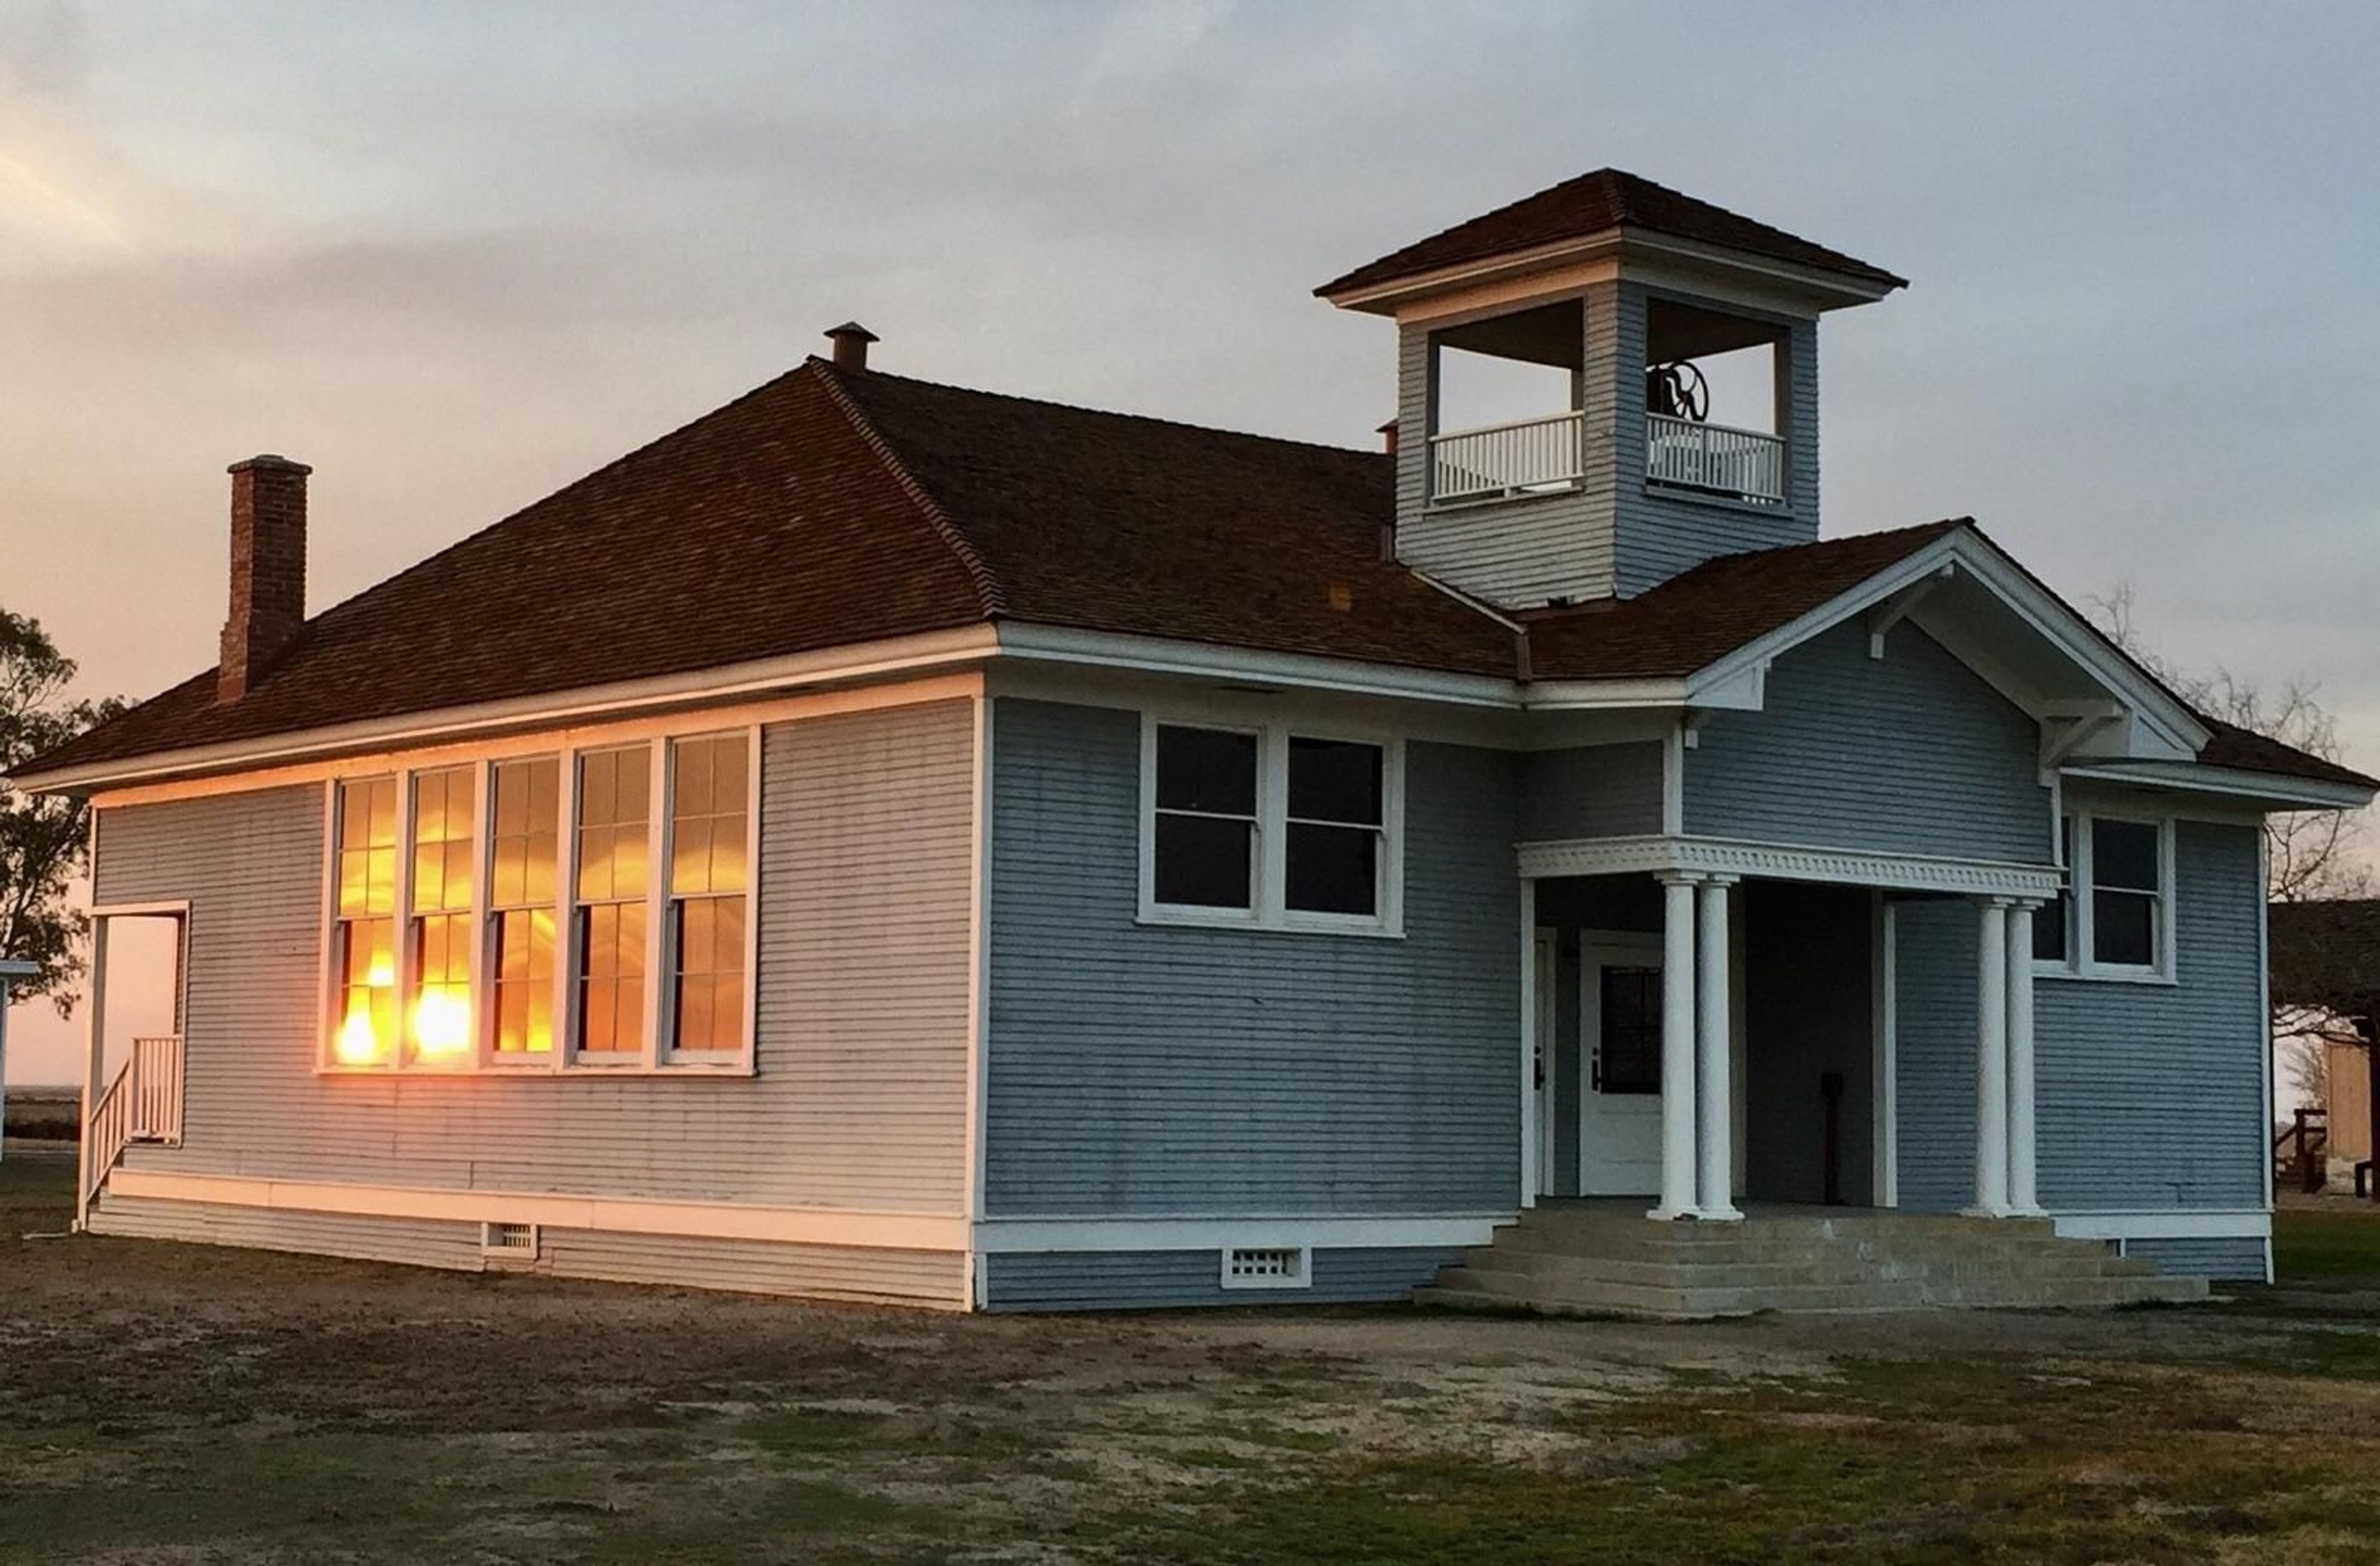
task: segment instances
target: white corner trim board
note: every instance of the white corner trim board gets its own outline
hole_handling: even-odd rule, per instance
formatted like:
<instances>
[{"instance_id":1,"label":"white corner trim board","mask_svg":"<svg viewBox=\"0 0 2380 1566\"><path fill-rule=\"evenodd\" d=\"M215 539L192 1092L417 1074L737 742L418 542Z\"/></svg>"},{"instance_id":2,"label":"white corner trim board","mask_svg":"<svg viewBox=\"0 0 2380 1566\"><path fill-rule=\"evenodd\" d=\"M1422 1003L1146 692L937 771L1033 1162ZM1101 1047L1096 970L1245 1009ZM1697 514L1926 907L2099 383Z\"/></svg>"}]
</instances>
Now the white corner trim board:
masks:
<instances>
[{"instance_id":1,"label":"white corner trim board","mask_svg":"<svg viewBox=\"0 0 2380 1566\"><path fill-rule=\"evenodd\" d=\"M1531 878L1681 871L1861 885L1900 890L2034 898L2054 897L2059 885L2056 868L1679 835L1650 835L1523 843L1517 846L1519 875Z\"/></svg>"},{"instance_id":2,"label":"white corner trim board","mask_svg":"<svg viewBox=\"0 0 2380 1566\"><path fill-rule=\"evenodd\" d=\"M446 1190L177 1173L121 1168L111 1173L106 1189L113 1195L225 1206L371 1217L531 1224L551 1228L917 1251L961 1252L967 1249L969 1224L963 1215L799 1208L471 1190Z\"/></svg>"},{"instance_id":3,"label":"white corner trim board","mask_svg":"<svg viewBox=\"0 0 2380 1566\"><path fill-rule=\"evenodd\" d=\"M2180 1209L2176 1208L2067 1212L2053 1215L2057 1233L2062 1237L2103 1240L2270 1239L2272 1215L2264 1209Z\"/></svg>"}]
</instances>

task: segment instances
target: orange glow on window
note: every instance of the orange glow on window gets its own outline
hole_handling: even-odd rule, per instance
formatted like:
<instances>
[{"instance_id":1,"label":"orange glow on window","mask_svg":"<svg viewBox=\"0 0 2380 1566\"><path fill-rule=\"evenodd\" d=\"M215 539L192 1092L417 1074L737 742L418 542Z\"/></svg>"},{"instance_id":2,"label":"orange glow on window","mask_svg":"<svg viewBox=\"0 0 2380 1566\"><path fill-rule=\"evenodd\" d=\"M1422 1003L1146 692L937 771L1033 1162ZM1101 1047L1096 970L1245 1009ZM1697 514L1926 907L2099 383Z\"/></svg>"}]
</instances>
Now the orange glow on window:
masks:
<instances>
[{"instance_id":1,"label":"orange glow on window","mask_svg":"<svg viewBox=\"0 0 2380 1566\"><path fill-rule=\"evenodd\" d=\"M337 1034L334 1045L335 1059L342 1064L358 1065L373 1063L381 1058L383 1046L374 1028L370 1011L362 1006L349 1011Z\"/></svg>"},{"instance_id":2,"label":"orange glow on window","mask_svg":"<svg viewBox=\"0 0 2380 1566\"><path fill-rule=\"evenodd\" d=\"M469 1048L471 1039L468 1006L462 999L443 989L426 990L417 1003L413 1017L413 1034L418 1053L424 1059L446 1060L460 1055Z\"/></svg>"}]
</instances>

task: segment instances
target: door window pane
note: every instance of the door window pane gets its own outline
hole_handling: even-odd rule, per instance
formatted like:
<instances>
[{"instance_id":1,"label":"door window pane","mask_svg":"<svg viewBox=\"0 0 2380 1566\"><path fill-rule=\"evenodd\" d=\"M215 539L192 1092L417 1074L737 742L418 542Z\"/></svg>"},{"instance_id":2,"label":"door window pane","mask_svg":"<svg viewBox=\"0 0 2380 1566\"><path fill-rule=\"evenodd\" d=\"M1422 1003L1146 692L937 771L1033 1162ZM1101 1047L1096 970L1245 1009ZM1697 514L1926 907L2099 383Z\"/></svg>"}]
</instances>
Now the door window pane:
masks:
<instances>
[{"instance_id":1,"label":"door window pane","mask_svg":"<svg viewBox=\"0 0 2380 1566\"><path fill-rule=\"evenodd\" d=\"M1595 1087L1607 1094L1658 1094L1660 1090L1661 1040L1661 969L1649 966L1606 966L1601 970L1599 1034L1595 1062Z\"/></svg>"}]
</instances>

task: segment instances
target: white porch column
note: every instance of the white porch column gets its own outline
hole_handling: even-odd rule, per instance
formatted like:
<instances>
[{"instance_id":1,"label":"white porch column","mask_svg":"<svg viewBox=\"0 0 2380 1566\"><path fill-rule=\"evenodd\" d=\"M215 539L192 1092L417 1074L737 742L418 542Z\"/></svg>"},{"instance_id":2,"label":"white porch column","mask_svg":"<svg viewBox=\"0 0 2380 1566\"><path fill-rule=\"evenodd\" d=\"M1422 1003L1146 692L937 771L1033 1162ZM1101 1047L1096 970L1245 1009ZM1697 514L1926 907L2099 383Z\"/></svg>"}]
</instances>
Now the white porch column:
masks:
<instances>
[{"instance_id":1,"label":"white porch column","mask_svg":"<svg viewBox=\"0 0 2380 1566\"><path fill-rule=\"evenodd\" d=\"M1698 889L1697 997L1695 1022L1698 1042L1696 1074L1699 1111L1698 1216L1706 1220L1737 1220L1743 1215L1732 1204L1731 998L1730 965L1730 892L1734 878L1713 876Z\"/></svg>"},{"instance_id":2,"label":"white porch column","mask_svg":"<svg viewBox=\"0 0 2380 1566\"><path fill-rule=\"evenodd\" d=\"M1662 1134L1661 1187L1658 1203L1647 1217L1664 1220L1697 1217L1695 985L1695 926L1697 874L1664 871L1658 878L1664 888L1664 950L1661 1039Z\"/></svg>"},{"instance_id":3,"label":"white porch column","mask_svg":"<svg viewBox=\"0 0 2380 1566\"><path fill-rule=\"evenodd\" d=\"M1975 1152L1975 1201L1966 1211L1971 1216L1998 1218L2009 1215L2008 1183L2008 908L2005 899L1989 899L1978 903L1977 1042Z\"/></svg>"},{"instance_id":4,"label":"white porch column","mask_svg":"<svg viewBox=\"0 0 2380 1566\"><path fill-rule=\"evenodd\" d=\"M2020 900L2008 908L2005 962L2008 1072L2008 1202L2012 1213L2027 1216L2041 1215L2036 1191L2033 922L2036 903Z\"/></svg>"},{"instance_id":5,"label":"white porch column","mask_svg":"<svg viewBox=\"0 0 2380 1566\"><path fill-rule=\"evenodd\" d=\"M76 1228L79 1231L87 1224L90 1196L93 1183L91 1119L104 1087L103 1073L106 1001L109 977L108 948L111 920L104 916L94 916L91 923L91 947L88 960L89 988L85 1000L87 1028L87 1048L80 1109L76 1202Z\"/></svg>"}]
</instances>

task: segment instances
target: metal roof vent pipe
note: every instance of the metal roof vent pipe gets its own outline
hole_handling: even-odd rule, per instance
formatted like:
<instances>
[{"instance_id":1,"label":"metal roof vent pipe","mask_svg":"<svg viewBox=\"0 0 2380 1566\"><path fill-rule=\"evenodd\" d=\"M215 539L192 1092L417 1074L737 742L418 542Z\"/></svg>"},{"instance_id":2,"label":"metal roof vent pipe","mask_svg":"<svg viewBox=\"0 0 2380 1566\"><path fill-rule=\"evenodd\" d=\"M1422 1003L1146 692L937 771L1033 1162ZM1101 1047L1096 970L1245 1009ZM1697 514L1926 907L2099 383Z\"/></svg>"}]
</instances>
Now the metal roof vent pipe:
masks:
<instances>
[{"instance_id":1,"label":"metal roof vent pipe","mask_svg":"<svg viewBox=\"0 0 2380 1566\"><path fill-rule=\"evenodd\" d=\"M832 363L838 370L865 370L868 367L868 346L881 340L856 322L847 322L824 333L832 344Z\"/></svg>"}]
</instances>

